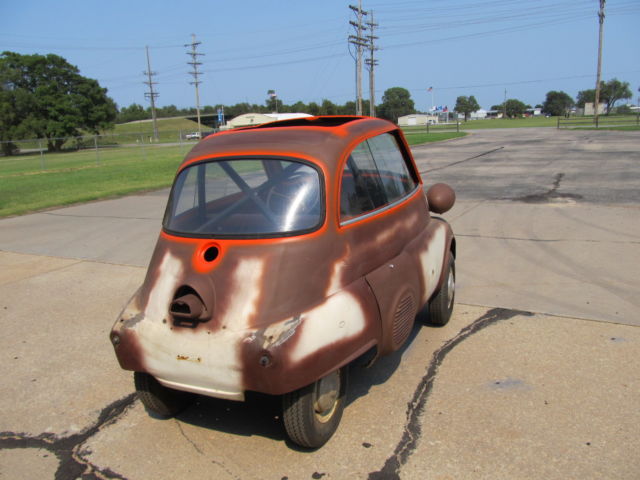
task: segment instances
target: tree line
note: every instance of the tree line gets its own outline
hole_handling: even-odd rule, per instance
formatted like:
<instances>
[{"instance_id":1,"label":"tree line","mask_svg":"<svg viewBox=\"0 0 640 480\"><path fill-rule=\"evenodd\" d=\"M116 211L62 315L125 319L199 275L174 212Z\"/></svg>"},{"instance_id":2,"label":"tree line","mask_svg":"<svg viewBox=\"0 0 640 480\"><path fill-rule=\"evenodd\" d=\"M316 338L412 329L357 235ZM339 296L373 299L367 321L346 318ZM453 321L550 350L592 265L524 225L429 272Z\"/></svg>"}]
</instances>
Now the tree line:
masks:
<instances>
[{"instance_id":1,"label":"tree line","mask_svg":"<svg viewBox=\"0 0 640 480\"><path fill-rule=\"evenodd\" d=\"M4 155L11 155L17 147L10 140L30 138L46 138L49 151L60 151L66 138L87 133L97 134L113 128L114 124L151 118L151 110L136 103L120 109L96 80L81 76L78 69L63 58L54 54L40 55L26 55L5 51L0 56L0 140ZM285 104L276 97L274 90L269 90L264 104L239 103L229 106L203 106L201 114L214 114L222 107L227 119L246 113L270 113L275 111L283 113L307 113L313 115L354 115L357 105L351 100L340 106L327 99L318 102ZM402 116L417 113L409 91L401 86L386 89L376 110L376 116L395 122ZM567 114L573 106L581 107L595 99L595 90L579 91L576 101L563 91L549 91L543 105L538 105L545 113L556 116ZM601 84L600 99L611 113L618 100L632 98L629 83L613 79ZM530 106L516 99L509 99L504 104L494 105L490 109L503 111L512 118L522 115ZM477 100L472 96L458 96L454 110L468 118L471 113L480 109ZM157 108L157 117L189 116L197 114L194 108L179 108L174 105ZM363 101L364 112L369 112L369 101Z\"/></svg>"},{"instance_id":2,"label":"tree line","mask_svg":"<svg viewBox=\"0 0 640 480\"><path fill-rule=\"evenodd\" d=\"M348 101L341 105L324 98L320 103L315 102L305 103L300 101L290 104L284 103L271 94L274 90L269 90L264 104L252 104L245 102L232 105L207 105L201 108L200 114L216 114L221 107L224 111L225 118L230 119L246 113L307 113L311 115L354 115L356 108L356 101ZM376 116L396 122L398 117L416 112L414 102L411 98L409 91L401 87L393 87L386 90L382 97L382 102L376 106ZM133 121L150 119L152 115L150 107L144 108L141 104L134 103L119 110L116 119L116 123L124 123ZM178 108L174 105L156 108L156 117L161 118L180 116L196 116L196 108ZM369 110L369 100L363 100L363 110L366 114Z\"/></svg>"}]
</instances>

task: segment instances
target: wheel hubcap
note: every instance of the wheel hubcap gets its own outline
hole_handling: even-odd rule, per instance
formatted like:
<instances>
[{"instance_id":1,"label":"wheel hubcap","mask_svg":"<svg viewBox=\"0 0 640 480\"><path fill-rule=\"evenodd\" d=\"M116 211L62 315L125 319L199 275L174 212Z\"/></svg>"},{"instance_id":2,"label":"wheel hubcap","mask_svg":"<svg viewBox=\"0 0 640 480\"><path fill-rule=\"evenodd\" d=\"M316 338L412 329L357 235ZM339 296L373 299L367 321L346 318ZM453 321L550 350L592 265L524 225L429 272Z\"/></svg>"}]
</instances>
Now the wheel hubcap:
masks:
<instances>
[{"instance_id":1,"label":"wheel hubcap","mask_svg":"<svg viewBox=\"0 0 640 480\"><path fill-rule=\"evenodd\" d=\"M447 281L447 305L450 310L453 305L454 296L455 290L455 276L452 270L450 268Z\"/></svg>"},{"instance_id":2,"label":"wheel hubcap","mask_svg":"<svg viewBox=\"0 0 640 480\"><path fill-rule=\"evenodd\" d=\"M341 379L339 371L336 371L319 380L316 382L314 400L314 412L318 420L323 423L328 421L335 411L338 399Z\"/></svg>"}]
</instances>

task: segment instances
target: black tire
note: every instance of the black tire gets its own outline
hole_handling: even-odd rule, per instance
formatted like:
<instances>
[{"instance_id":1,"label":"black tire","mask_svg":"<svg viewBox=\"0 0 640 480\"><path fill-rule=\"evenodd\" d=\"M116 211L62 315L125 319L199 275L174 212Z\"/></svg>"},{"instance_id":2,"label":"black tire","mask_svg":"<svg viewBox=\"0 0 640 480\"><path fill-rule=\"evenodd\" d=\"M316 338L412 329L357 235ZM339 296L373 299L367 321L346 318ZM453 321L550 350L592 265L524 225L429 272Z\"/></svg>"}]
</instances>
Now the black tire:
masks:
<instances>
[{"instance_id":1,"label":"black tire","mask_svg":"<svg viewBox=\"0 0 640 480\"><path fill-rule=\"evenodd\" d=\"M283 418L286 431L289 437L294 443L307 448L319 448L329 440L336 430L340 422L346 401L347 379L347 367L344 367L307 386L283 396Z\"/></svg>"},{"instance_id":2,"label":"black tire","mask_svg":"<svg viewBox=\"0 0 640 480\"><path fill-rule=\"evenodd\" d=\"M139 372L134 372L134 381L138 397L146 408L150 411L162 417L173 417L187 407L191 402L193 398L191 394L162 386L153 376L147 373Z\"/></svg>"},{"instance_id":3,"label":"black tire","mask_svg":"<svg viewBox=\"0 0 640 480\"><path fill-rule=\"evenodd\" d=\"M429 309L428 322L434 325L443 326L447 324L451 316L453 309L455 298L455 260L453 254L449 253L449 258L444 275L444 280L442 286L435 296L433 296L429 303Z\"/></svg>"}]
</instances>

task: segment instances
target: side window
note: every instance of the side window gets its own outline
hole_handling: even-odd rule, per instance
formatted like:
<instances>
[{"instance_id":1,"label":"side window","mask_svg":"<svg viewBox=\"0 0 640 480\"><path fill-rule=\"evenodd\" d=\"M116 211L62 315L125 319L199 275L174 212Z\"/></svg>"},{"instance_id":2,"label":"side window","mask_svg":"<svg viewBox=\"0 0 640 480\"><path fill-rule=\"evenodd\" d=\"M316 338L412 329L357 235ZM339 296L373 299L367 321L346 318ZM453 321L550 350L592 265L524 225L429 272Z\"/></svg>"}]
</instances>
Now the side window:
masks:
<instances>
[{"instance_id":1,"label":"side window","mask_svg":"<svg viewBox=\"0 0 640 480\"><path fill-rule=\"evenodd\" d=\"M378 208L401 198L415 189L417 183L410 171L395 138L389 132L365 141L356 147L348 159L343 172L341 182L341 197L340 201L341 221L345 221Z\"/></svg>"},{"instance_id":2,"label":"side window","mask_svg":"<svg viewBox=\"0 0 640 480\"><path fill-rule=\"evenodd\" d=\"M380 180L374 160L366 141L356 147L348 159L343 172L341 183L341 199L340 203L341 215L341 220L345 220L375 209L387 203L383 185Z\"/></svg>"},{"instance_id":3,"label":"side window","mask_svg":"<svg viewBox=\"0 0 640 480\"><path fill-rule=\"evenodd\" d=\"M394 137L390 134L383 134L376 137L369 139L368 143L379 172L387 197L388 202L392 202L402 197L413 190L417 185L410 173L404 157Z\"/></svg>"}]
</instances>

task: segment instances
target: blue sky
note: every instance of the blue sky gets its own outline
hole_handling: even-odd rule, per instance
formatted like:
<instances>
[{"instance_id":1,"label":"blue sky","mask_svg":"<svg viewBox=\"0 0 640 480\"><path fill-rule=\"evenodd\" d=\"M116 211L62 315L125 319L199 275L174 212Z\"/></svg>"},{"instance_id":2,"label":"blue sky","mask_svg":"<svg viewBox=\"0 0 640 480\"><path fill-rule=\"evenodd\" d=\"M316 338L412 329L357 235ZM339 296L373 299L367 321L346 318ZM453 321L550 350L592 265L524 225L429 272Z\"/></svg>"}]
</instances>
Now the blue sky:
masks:
<instances>
[{"instance_id":1,"label":"blue sky","mask_svg":"<svg viewBox=\"0 0 640 480\"><path fill-rule=\"evenodd\" d=\"M239 102L264 103L269 89L274 89L284 103L330 100L340 105L355 98L355 65L348 51L347 38L353 31L348 22L355 18L348 5L359 1L319 0L251 0L184 2L137 0L84 1L4 0L0 2L0 49L24 53L57 53L79 68L83 75L97 79L121 107L136 102L148 107L144 94L145 46L149 45L160 105L195 106L195 99L184 45L191 42L191 33L199 39L202 65L201 105L234 104ZM427 88L432 86L434 103L452 108L458 95L474 95L484 109L502 102L505 94L533 105L543 102L548 90L562 90L574 97L579 90L594 88L597 59L598 0L443 0L399 1L362 0L363 9L375 12L377 44L376 95L378 104L385 89L399 85L409 90L419 110L427 110L433 102ZM605 80L615 77L631 83L634 104L638 102L640 79L640 0L607 0L602 74ZM368 98L368 78L365 69L364 94Z\"/></svg>"}]
</instances>

